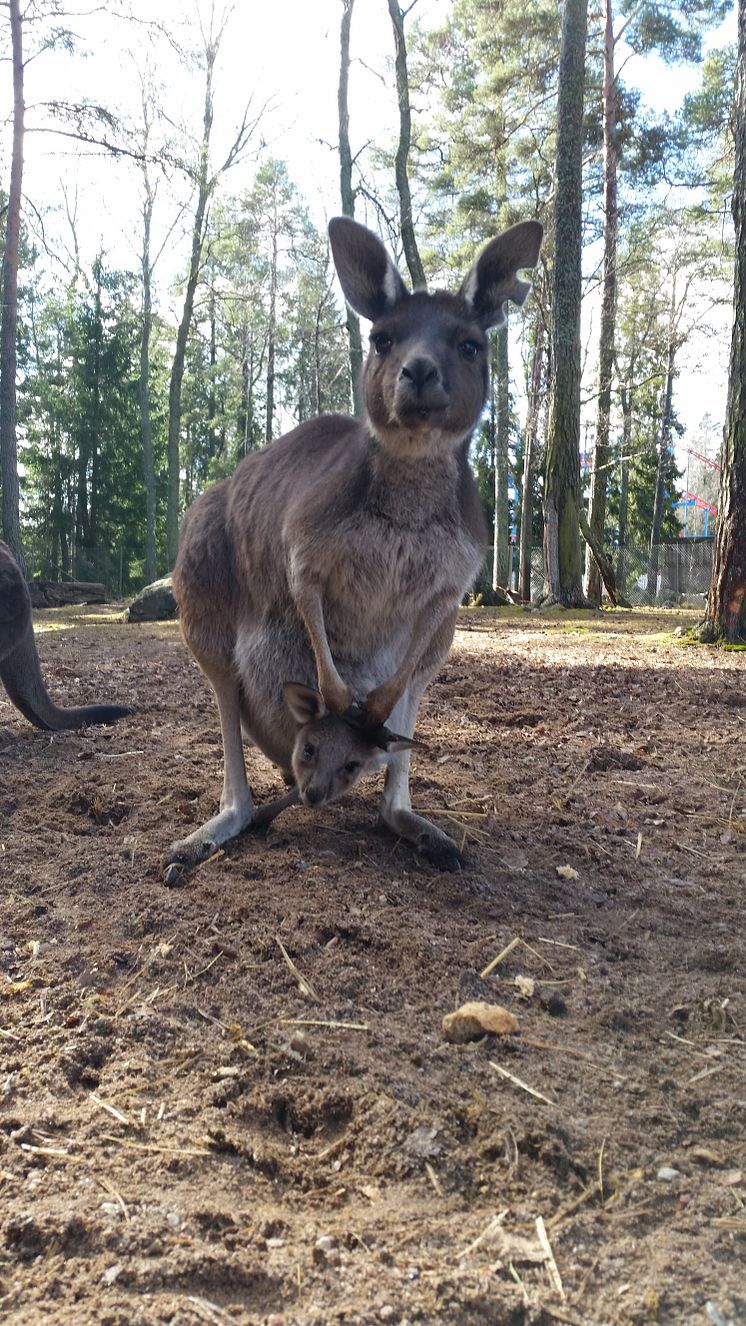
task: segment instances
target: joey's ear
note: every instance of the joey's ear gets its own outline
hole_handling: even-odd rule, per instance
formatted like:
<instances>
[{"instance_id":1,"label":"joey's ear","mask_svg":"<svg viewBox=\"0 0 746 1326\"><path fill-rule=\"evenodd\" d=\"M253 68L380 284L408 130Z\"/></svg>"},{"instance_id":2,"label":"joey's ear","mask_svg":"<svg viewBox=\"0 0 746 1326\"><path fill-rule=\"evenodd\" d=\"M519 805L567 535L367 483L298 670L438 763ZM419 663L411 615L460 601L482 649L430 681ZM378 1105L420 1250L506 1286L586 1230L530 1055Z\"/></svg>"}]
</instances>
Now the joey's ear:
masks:
<instances>
[{"instance_id":1,"label":"joey's ear","mask_svg":"<svg viewBox=\"0 0 746 1326\"><path fill-rule=\"evenodd\" d=\"M483 329L501 326L505 321L505 304L509 299L517 305L522 305L531 287L530 283L520 279L517 274L520 269L534 267L537 261L544 230L538 221L526 221L514 225L492 240L482 251L461 285L459 294L472 308Z\"/></svg>"},{"instance_id":2,"label":"joey's ear","mask_svg":"<svg viewBox=\"0 0 746 1326\"><path fill-rule=\"evenodd\" d=\"M335 217L329 223L328 229L334 263L346 300L356 313L373 322L391 309L409 294L391 258L381 242L370 230L348 217Z\"/></svg>"},{"instance_id":3,"label":"joey's ear","mask_svg":"<svg viewBox=\"0 0 746 1326\"><path fill-rule=\"evenodd\" d=\"M312 688L302 684L290 682L283 685L283 691L286 704L292 716L301 727L311 722L324 717L328 712L321 694Z\"/></svg>"}]
</instances>

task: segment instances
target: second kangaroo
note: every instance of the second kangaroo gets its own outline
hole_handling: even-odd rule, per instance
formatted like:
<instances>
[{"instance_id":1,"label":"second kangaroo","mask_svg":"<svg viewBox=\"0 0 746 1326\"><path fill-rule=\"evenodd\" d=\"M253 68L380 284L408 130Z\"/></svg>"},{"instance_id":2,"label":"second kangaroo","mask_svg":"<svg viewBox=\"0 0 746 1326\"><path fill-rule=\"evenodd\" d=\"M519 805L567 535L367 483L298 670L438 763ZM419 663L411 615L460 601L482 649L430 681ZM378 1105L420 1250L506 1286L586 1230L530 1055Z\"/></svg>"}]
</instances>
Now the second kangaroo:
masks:
<instances>
[{"instance_id":1,"label":"second kangaroo","mask_svg":"<svg viewBox=\"0 0 746 1326\"><path fill-rule=\"evenodd\" d=\"M281 767L293 742L293 720L283 700L282 682L289 677L319 690L331 714L344 714L353 699L363 703L371 728L389 719L396 731L411 738L424 687L444 661L452 640L458 608L482 561L487 534L468 455L470 436L485 404L488 385L488 329L504 322L506 301L522 304L530 287L517 273L537 262L543 230L537 221L521 222L489 242L455 293L409 293L384 247L369 230L347 218L336 218L328 226L335 266L349 305L373 324L363 378L367 418L363 421L335 415L310 420L240 463L232 477L199 496L185 517L173 583L186 642L213 686L219 708L224 750L224 780L219 813L169 849L167 862L194 865L250 825L255 814L244 765L242 730ZM441 868L460 868L457 846L443 831L410 809L408 749L388 751L381 813L384 824Z\"/></svg>"}]
</instances>

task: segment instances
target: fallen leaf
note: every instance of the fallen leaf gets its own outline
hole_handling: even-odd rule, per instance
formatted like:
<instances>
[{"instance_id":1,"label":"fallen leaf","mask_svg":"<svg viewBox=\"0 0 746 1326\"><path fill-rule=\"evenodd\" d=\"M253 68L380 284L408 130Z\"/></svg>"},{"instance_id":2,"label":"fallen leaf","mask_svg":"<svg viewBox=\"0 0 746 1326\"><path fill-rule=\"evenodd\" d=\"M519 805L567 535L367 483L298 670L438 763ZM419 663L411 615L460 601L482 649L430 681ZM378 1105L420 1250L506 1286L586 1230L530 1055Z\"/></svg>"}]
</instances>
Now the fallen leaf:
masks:
<instances>
[{"instance_id":1,"label":"fallen leaf","mask_svg":"<svg viewBox=\"0 0 746 1326\"><path fill-rule=\"evenodd\" d=\"M579 872L569 865L564 865L556 867L556 873L561 878L569 880L579 880Z\"/></svg>"},{"instance_id":2,"label":"fallen leaf","mask_svg":"<svg viewBox=\"0 0 746 1326\"><path fill-rule=\"evenodd\" d=\"M530 999L535 994L535 982L534 978L521 975L517 975L513 981L519 993L522 998Z\"/></svg>"},{"instance_id":3,"label":"fallen leaf","mask_svg":"<svg viewBox=\"0 0 746 1326\"><path fill-rule=\"evenodd\" d=\"M465 1004L453 1013L446 1015L443 1019L443 1031L446 1039L453 1043L463 1043L477 1038L485 1034L506 1035L518 1031L518 1020L507 1010L501 1006L488 1004L480 1001L473 1001Z\"/></svg>"}]
</instances>

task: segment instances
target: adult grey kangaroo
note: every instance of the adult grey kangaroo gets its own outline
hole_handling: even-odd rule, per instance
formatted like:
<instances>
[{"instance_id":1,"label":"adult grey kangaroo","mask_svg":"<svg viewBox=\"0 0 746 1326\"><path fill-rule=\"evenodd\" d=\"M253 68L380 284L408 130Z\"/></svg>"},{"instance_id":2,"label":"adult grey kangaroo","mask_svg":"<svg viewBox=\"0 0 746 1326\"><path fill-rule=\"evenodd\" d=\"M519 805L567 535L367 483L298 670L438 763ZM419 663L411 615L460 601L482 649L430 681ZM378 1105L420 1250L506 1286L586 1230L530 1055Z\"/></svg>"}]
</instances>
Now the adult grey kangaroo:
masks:
<instances>
[{"instance_id":1,"label":"adult grey kangaroo","mask_svg":"<svg viewBox=\"0 0 746 1326\"><path fill-rule=\"evenodd\" d=\"M8 546L0 541L0 677L12 702L32 724L42 729L61 730L102 723L111 723L131 713L131 709L122 706L93 704L74 707L59 707L52 702L44 683L34 638L30 596L22 574Z\"/></svg>"},{"instance_id":2,"label":"adult grey kangaroo","mask_svg":"<svg viewBox=\"0 0 746 1326\"><path fill-rule=\"evenodd\" d=\"M250 825L255 813L245 771L241 727L270 759L286 769L295 731L281 691L287 678L318 688L331 714L342 715L354 698L364 704L371 727L389 720L398 733L412 735L422 692L449 652L459 604L483 561L486 529L468 459L469 437L485 405L488 385L488 328L503 324L507 299L521 305L531 286L516 275L537 262L543 230L537 221L519 223L489 242L455 293L408 291L384 247L369 230L347 218L334 218L329 226L332 254L344 294L352 308L372 323L363 380L367 417L362 421L336 415L311 420L241 461L233 475L198 497L184 519L173 583L185 639L216 693L224 747L224 779L219 813L169 849L166 862L193 865ZM381 813L385 825L441 868L460 868L457 846L444 832L410 809L408 749L388 753Z\"/></svg>"}]
</instances>

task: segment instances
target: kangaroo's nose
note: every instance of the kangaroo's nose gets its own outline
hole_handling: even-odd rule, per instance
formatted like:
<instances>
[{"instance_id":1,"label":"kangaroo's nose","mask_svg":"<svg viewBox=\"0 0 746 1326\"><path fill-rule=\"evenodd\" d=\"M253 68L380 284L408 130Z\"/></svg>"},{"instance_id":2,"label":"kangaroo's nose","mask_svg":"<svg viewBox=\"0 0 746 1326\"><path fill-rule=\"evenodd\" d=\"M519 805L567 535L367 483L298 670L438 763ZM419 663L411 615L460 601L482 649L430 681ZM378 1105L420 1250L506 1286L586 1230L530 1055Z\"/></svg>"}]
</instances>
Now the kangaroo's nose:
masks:
<instances>
[{"instance_id":1,"label":"kangaroo's nose","mask_svg":"<svg viewBox=\"0 0 746 1326\"><path fill-rule=\"evenodd\" d=\"M437 366L434 361L425 356L416 356L401 366L400 377L406 380L411 381L419 393L426 387L432 386L439 381L440 374Z\"/></svg>"},{"instance_id":2,"label":"kangaroo's nose","mask_svg":"<svg viewBox=\"0 0 746 1326\"><path fill-rule=\"evenodd\" d=\"M314 806L321 804L323 802L325 794L323 788L316 785L311 784L304 790L304 798L307 805Z\"/></svg>"}]
</instances>

